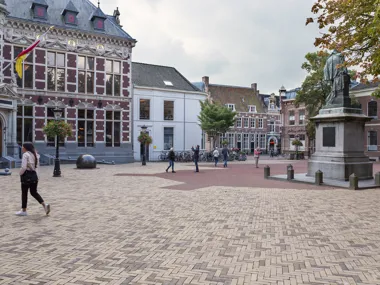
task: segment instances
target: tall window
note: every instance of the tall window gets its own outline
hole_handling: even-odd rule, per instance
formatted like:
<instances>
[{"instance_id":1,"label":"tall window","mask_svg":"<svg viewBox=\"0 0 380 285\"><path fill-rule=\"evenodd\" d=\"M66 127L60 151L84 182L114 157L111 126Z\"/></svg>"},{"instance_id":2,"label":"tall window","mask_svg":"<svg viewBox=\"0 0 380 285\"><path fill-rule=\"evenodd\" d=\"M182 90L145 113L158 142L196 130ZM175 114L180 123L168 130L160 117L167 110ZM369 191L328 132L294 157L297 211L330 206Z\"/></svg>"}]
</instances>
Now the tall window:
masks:
<instances>
[{"instance_id":1,"label":"tall window","mask_svg":"<svg viewBox=\"0 0 380 285\"><path fill-rule=\"evenodd\" d=\"M289 125L295 125L295 115L294 111L289 111Z\"/></svg>"},{"instance_id":2,"label":"tall window","mask_svg":"<svg viewBox=\"0 0 380 285\"><path fill-rule=\"evenodd\" d=\"M174 131L173 127L164 127L164 150L169 150L172 146L173 148L174 136Z\"/></svg>"},{"instance_id":3,"label":"tall window","mask_svg":"<svg viewBox=\"0 0 380 285\"><path fill-rule=\"evenodd\" d=\"M16 75L17 79L17 83L18 87L23 88L33 88L34 77L33 70L34 70L33 65L34 51L32 51L22 64L22 71L23 75L22 78ZM13 49L14 53L14 57L17 57L23 50L23 48L21 47L14 46ZM16 65L15 63L14 66Z\"/></svg>"},{"instance_id":4,"label":"tall window","mask_svg":"<svg viewBox=\"0 0 380 285\"><path fill-rule=\"evenodd\" d=\"M373 118L377 118L377 101L370 101L368 104L368 116Z\"/></svg>"},{"instance_id":5,"label":"tall window","mask_svg":"<svg viewBox=\"0 0 380 285\"><path fill-rule=\"evenodd\" d=\"M275 122L274 121L270 121L269 124L269 131L271 132L275 132Z\"/></svg>"},{"instance_id":6,"label":"tall window","mask_svg":"<svg viewBox=\"0 0 380 285\"><path fill-rule=\"evenodd\" d=\"M80 109L78 109L78 118L77 131L78 147L93 147L94 145L94 110Z\"/></svg>"},{"instance_id":7,"label":"tall window","mask_svg":"<svg viewBox=\"0 0 380 285\"><path fill-rule=\"evenodd\" d=\"M149 120L150 118L150 100L148 99L140 99L139 104L140 102L140 119L143 120Z\"/></svg>"},{"instance_id":8,"label":"tall window","mask_svg":"<svg viewBox=\"0 0 380 285\"><path fill-rule=\"evenodd\" d=\"M107 95L120 96L121 92L121 61L106 60L106 93Z\"/></svg>"},{"instance_id":9,"label":"tall window","mask_svg":"<svg viewBox=\"0 0 380 285\"><path fill-rule=\"evenodd\" d=\"M94 93L94 57L78 56L78 92L83 93Z\"/></svg>"},{"instance_id":10,"label":"tall window","mask_svg":"<svg viewBox=\"0 0 380 285\"><path fill-rule=\"evenodd\" d=\"M106 147L120 147L121 141L121 112L119 111L106 111Z\"/></svg>"},{"instance_id":11,"label":"tall window","mask_svg":"<svg viewBox=\"0 0 380 285\"><path fill-rule=\"evenodd\" d=\"M54 111L55 107L48 107L46 111L47 123L48 123L55 120ZM56 138L54 137L47 137L47 146L50 146L55 147L56 145ZM60 138L59 143L60 146L64 146L65 139L64 138ZM65 113L63 110L61 120L64 120L65 118Z\"/></svg>"},{"instance_id":12,"label":"tall window","mask_svg":"<svg viewBox=\"0 0 380 285\"><path fill-rule=\"evenodd\" d=\"M299 113L299 125L303 125L305 122L305 112L304 110L300 110Z\"/></svg>"},{"instance_id":13,"label":"tall window","mask_svg":"<svg viewBox=\"0 0 380 285\"><path fill-rule=\"evenodd\" d=\"M230 148L234 147L235 145L235 137L233 133L229 133L228 136L228 143Z\"/></svg>"},{"instance_id":14,"label":"tall window","mask_svg":"<svg viewBox=\"0 0 380 285\"><path fill-rule=\"evenodd\" d=\"M48 52L47 55L47 66L48 64L47 73L47 84L48 90L57 91L65 91L65 68L66 64L65 55L66 54L53 52Z\"/></svg>"},{"instance_id":15,"label":"tall window","mask_svg":"<svg viewBox=\"0 0 380 285\"><path fill-rule=\"evenodd\" d=\"M266 149L266 136L265 134L261 134L260 137L260 148L262 149Z\"/></svg>"},{"instance_id":16,"label":"tall window","mask_svg":"<svg viewBox=\"0 0 380 285\"><path fill-rule=\"evenodd\" d=\"M219 146L222 147L223 147L223 141L227 140L227 138L226 134L221 134L219 137Z\"/></svg>"},{"instance_id":17,"label":"tall window","mask_svg":"<svg viewBox=\"0 0 380 285\"><path fill-rule=\"evenodd\" d=\"M243 120L244 128L248 128L249 126L249 118L244 118Z\"/></svg>"},{"instance_id":18,"label":"tall window","mask_svg":"<svg viewBox=\"0 0 380 285\"><path fill-rule=\"evenodd\" d=\"M33 122L34 112L34 106L20 105L17 108L17 141L19 145L21 145L25 142L33 142L34 140Z\"/></svg>"},{"instance_id":19,"label":"tall window","mask_svg":"<svg viewBox=\"0 0 380 285\"><path fill-rule=\"evenodd\" d=\"M249 148L249 134L243 134L243 148L244 150L248 150Z\"/></svg>"},{"instance_id":20,"label":"tall window","mask_svg":"<svg viewBox=\"0 0 380 285\"><path fill-rule=\"evenodd\" d=\"M377 151L377 132L375 131L369 131L368 134L368 151Z\"/></svg>"},{"instance_id":21,"label":"tall window","mask_svg":"<svg viewBox=\"0 0 380 285\"><path fill-rule=\"evenodd\" d=\"M252 128L256 128L256 122L255 118L251 118L250 121L250 127Z\"/></svg>"},{"instance_id":22,"label":"tall window","mask_svg":"<svg viewBox=\"0 0 380 285\"><path fill-rule=\"evenodd\" d=\"M258 126L261 130L263 127L263 119L261 118L258 119L258 125L260 126Z\"/></svg>"},{"instance_id":23,"label":"tall window","mask_svg":"<svg viewBox=\"0 0 380 285\"><path fill-rule=\"evenodd\" d=\"M174 118L174 101L164 101L164 120L173 120Z\"/></svg>"},{"instance_id":24,"label":"tall window","mask_svg":"<svg viewBox=\"0 0 380 285\"><path fill-rule=\"evenodd\" d=\"M241 118L237 118L236 123L237 128L241 128L242 126L242 119Z\"/></svg>"}]
</instances>

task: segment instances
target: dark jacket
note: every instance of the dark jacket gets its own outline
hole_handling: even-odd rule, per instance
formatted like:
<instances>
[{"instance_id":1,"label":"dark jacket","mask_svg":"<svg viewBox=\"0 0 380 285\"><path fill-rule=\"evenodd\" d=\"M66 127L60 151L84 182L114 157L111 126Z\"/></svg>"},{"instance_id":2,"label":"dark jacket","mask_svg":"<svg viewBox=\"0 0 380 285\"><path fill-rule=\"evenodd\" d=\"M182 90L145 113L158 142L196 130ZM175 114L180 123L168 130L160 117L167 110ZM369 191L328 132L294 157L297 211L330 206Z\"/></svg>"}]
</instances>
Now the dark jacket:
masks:
<instances>
[{"instance_id":1,"label":"dark jacket","mask_svg":"<svg viewBox=\"0 0 380 285\"><path fill-rule=\"evenodd\" d=\"M168 154L168 159L174 161L175 159L175 152L172 150L170 150Z\"/></svg>"},{"instance_id":2,"label":"dark jacket","mask_svg":"<svg viewBox=\"0 0 380 285\"><path fill-rule=\"evenodd\" d=\"M224 147L222 150L222 154L224 159L226 159L229 153L229 151L227 147Z\"/></svg>"},{"instance_id":3,"label":"dark jacket","mask_svg":"<svg viewBox=\"0 0 380 285\"><path fill-rule=\"evenodd\" d=\"M192 148L192 150L194 153L193 158L198 160L199 158L199 147L195 148L197 149Z\"/></svg>"}]
</instances>

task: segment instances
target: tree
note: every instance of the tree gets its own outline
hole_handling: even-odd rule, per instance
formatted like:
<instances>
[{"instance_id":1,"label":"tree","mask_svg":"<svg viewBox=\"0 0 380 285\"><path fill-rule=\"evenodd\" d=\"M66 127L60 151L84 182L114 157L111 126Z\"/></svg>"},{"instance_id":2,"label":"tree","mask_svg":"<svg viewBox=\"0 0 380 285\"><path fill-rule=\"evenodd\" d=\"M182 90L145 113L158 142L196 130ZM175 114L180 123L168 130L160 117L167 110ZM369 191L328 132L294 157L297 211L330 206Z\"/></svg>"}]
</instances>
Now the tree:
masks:
<instances>
[{"instance_id":1,"label":"tree","mask_svg":"<svg viewBox=\"0 0 380 285\"><path fill-rule=\"evenodd\" d=\"M327 52L321 51L319 52L308 53L305 57L307 61L302 64L302 69L306 70L308 74L302 84L301 89L297 93L295 104L297 106L304 103L309 118L317 115L319 110L324 106L326 98L330 94L331 88L330 83L324 80L324 68L326 61L329 56ZM315 128L314 123L308 120L306 131L309 138L312 139L315 137Z\"/></svg>"},{"instance_id":2,"label":"tree","mask_svg":"<svg viewBox=\"0 0 380 285\"><path fill-rule=\"evenodd\" d=\"M317 14L317 18L307 18L306 25L316 20L323 35L315 39L315 46L325 49L333 50L334 49L339 50L346 58L346 66L358 66L361 72L356 74L364 84L373 76L373 80L378 81L380 73L380 9L380 0L358 0L352 1L322 0L317 0L311 9L312 13ZM378 88L374 95L380 96L380 88Z\"/></svg>"},{"instance_id":3,"label":"tree","mask_svg":"<svg viewBox=\"0 0 380 285\"><path fill-rule=\"evenodd\" d=\"M201 129L207 134L210 139L213 138L215 143L215 138L222 134L226 133L230 128L234 125L235 121L236 112L233 111L226 107L216 103L212 103L207 100L203 102L200 102L201 106L201 111L198 117L200 124Z\"/></svg>"}]
</instances>

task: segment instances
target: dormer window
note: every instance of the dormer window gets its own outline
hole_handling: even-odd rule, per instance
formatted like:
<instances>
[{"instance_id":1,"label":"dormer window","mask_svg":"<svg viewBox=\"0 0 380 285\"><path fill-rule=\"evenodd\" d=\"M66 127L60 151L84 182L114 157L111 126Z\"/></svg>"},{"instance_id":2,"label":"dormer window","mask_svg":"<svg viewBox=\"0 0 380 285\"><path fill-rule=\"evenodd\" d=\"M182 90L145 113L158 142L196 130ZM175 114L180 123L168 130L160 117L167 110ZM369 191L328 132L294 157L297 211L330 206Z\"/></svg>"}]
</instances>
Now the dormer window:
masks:
<instances>
[{"instance_id":1,"label":"dormer window","mask_svg":"<svg viewBox=\"0 0 380 285\"><path fill-rule=\"evenodd\" d=\"M33 1L31 8L33 10L34 18L45 19L47 19L47 10L48 6L45 0L37 0Z\"/></svg>"},{"instance_id":2,"label":"dormer window","mask_svg":"<svg viewBox=\"0 0 380 285\"><path fill-rule=\"evenodd\" d=\"M233 104L225 104L226 107L232 111L235 111L235 105Z\"/></svg>"},{"instance_id":3,"label":"dormer window","mask_svg":"<svg viewBox=\"0 0 380 285\"><path fill-rule=\"evenodd\" d=\"M65 24L73 25L77 25L77 15L79 12L71 1L70 0L66 7L63 11L62 14L64 18Z\"/></svg>"},{"instance_id":4,"label":"dormer window","mask_svg":"<svg viewBox=\"0 0 380 285\"><path fill-rule=\"evenodd\" d=\"M91 17L91 21L93 22L93 26L95 30L104 31L105 29L105 21L107 18L103 12L101 10L99 6L94 13L93 13Z\"/></svg>"},{"instance_id":5,"label":"dormer window","mask_svg":"<svg viewBox=\"0 0 380 285\"><path fill-rule=\"evenodd\" d=\"M249 112L252 113L256 113L257 111L256 106L254 105L250 105L249 108Z\"/></svg>"}]
</instances>

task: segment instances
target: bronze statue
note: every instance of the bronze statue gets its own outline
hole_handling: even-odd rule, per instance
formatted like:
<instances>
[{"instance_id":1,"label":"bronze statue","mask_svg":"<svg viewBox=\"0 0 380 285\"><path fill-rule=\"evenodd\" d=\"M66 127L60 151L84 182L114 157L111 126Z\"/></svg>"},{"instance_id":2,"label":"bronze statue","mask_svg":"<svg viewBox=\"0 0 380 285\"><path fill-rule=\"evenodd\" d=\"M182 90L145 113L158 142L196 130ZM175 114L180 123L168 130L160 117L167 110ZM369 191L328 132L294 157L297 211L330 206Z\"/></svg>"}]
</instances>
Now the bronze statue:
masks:
<instances>
[{"instance_id":1,"label":"bronze statue","mask_svg":"<svg viewBox=\"0 0 380 285\"><path fill-rule=\"evenodd\" d=\"M350 80L347 68L343 65L345 60L343 55L336 50L334 50L329 57L326 62L324 69L324 79L330 82L332 88L330 93L326 100L326 105L330 105L338 103L343 102L342 100L333 100L339 97L349 97L348 92ZM334 101L340 101L338 102Z\"/></svg>"}]
</instances>

